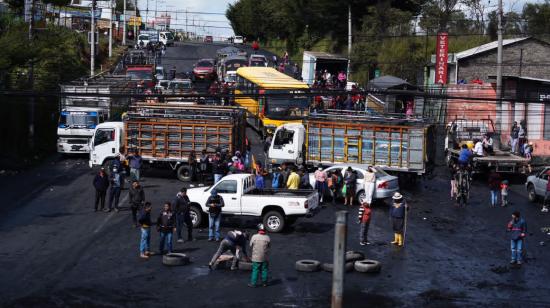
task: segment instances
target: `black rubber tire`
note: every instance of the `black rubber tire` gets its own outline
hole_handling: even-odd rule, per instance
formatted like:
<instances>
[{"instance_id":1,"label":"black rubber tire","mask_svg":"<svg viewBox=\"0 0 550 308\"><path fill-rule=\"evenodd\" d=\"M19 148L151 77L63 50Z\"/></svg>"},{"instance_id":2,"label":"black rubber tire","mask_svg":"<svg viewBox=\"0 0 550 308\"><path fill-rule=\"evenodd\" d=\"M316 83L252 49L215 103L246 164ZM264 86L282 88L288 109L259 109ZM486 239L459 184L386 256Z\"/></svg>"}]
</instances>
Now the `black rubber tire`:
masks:
<instances>
[{"instance_id":1,"label":"black rubber tire","mask_svg":"<svg viewBox=\"0 0 550 308\"><path fill-rule=\"evenodd\" d=\"M347 251L345 255L345 258L346 262L349 262L361 260L365 259L365 257L363 253L355 251Z\"/></svg>"},{"instance_id":2,"label":"black rubber tire","mask_svg":"<svg viewBox=\"0 0 550 308\"><path fill-rule=\"evenodd\" d=\"M204 214L200 208L194 205L193 204L190 208L190 215L193 221L193 228L198 228L202 225L203 221Z\"/></svg>"},{"instance_id":3,"label":"black rubber tire","mask_svg":"<svg viewBox=\"0 0 550 308\"><path fill-rule=\"evenodd\" d=\"M278 211L268 211L263 217L263 223L267 231L273 233L277 233L282 232L285 226L285 217Z\"/></svg>"},{"instance_id":4,"label":"black rubber tire","mask_svg":"<svg viewBox=\"0 0 550 308\"><path fill-rule=\"evenodd\" d=\"M179 166L176 171L176 175L178 179L179 180L183 182L190 182L192 177L191 168L187 165L182 164L182 165Z\"/></svg>"},{"instance_id":5,"label":"black rubber tire","mask_svg":"<svg viewBox=\"0 0 550 308\"><path fill-rule=\"evenodd\" d=\"M190 261L188 256L182 253L169 253L164 255L163 256L162 263L167 266L178 266L185 265L189 264L189 260Z\"/></svg>"},{"instance_id":6,"label":"black rubber tire","mask_svg":"<svg viewBox=\"0 0 550 308\"><path fill-rule=\"evenodd\" d=\"M314 260L304 259L306 260L302 260L296 261L295 265L295 269L298 271L305 272L315 272L319 270L320 268L321 262Z\"/></svg>"},{"instance_id":7,"label":"black rubber tire","mask_svg":"<svg viewBox=\"0 0 550 308\"><path fill-rule=\"evenodd\" d=\"M365 260L361 260L357 261L354 263L354 267L357 272L370 273L375 273L380 272L381 268L381 264L379 261L366 259Z\"/></svg>"},{"instance_id":8,"label":"black rubber tire","mask_svg":"<svg viewBox=\"0 0 550 308\"><path fill-rule=\"evenodd\" d=\"M534 186L532 185L534 184L529 184L527 188L528 198L529 201L533 203L537 201L537 198Z\"/></svg>"},{"instance_id":9,"label":"black rubber tire","mask_svg":"<svg viewBox=\"0 0 550 308\"><path fill-rule=\"evenodd\" d=\"M243 261L239 261L238 264L238 269L240 270L247 271L251 271L252 269L252 262Z\"/></svg>"},{"instance_id":10,"label":"black rubber tire","mask_svg":"<svg viewBox=\"0 0 550 308\"><path fill-rule=\"evenodd\" d=\"M333 264L329 263L323 263L321 266L322 271L331 272L333 271ZM354 268L354 262L346 262L345 265L345 271L348 272L352 271Z\"/></svg>"}]
</instances>

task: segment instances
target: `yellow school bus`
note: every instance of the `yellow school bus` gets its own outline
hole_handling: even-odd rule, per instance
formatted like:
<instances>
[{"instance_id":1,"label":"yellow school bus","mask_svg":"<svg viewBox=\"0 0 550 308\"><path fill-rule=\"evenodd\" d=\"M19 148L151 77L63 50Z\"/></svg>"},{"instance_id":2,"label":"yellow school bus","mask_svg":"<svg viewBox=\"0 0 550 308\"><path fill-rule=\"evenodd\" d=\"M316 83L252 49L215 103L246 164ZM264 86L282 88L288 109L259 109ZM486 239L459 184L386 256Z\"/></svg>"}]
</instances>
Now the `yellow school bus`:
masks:
<instances>
[{"instance_id":1,"label":"yellow school bus","mask_svg":"<svg viewBox=\"0 0 550 308\"><path fill-rule=\"evenodd\" d=\"M309 88L307 84L269 67L242 67L237 69L237 84L235 90L235 101L236 105L243 107L247 110L247 122L264 136L273 134L277 126L288 123L301 123L303 119L307 116L311 99L305 95Z\"/></svg>"}]
</instances>

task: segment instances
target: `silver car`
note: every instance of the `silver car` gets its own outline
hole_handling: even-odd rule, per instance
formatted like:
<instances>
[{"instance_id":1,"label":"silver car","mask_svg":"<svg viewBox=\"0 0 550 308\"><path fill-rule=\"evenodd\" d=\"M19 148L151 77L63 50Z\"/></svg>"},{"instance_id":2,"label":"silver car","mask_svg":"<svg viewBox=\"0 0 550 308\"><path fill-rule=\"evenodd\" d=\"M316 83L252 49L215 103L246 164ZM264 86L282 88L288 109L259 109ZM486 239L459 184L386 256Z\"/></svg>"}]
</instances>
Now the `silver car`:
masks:
<instances>
[{"instance_id":1,"label":"silver car","mask_svg":"<svg viewBox=\"0 0 550 308\"><path fill-rule=\"evenodd\" d=\"M394 193L398 191L399 189L398 177L390 175L380 168L378 167L371 167L376 170L375 174L376 178L375 189L373 196L373 200L380 199L384 199L392 197ZM334 165L323 170L330 176L336 169L339 169L343 177L347 168L350 167L357 172L356 193L356 200L361 204L366 198L364 187L364 181L365 175L368 171L362 168L346 165ZM310 184L315 188L315 178L314 173L310 173ZM327 195L331 192L327 191Z\"/></svg>"},{"instance_id":2,"label":"silver car","mask_svg":"<svg viewBox=\"0 0 550 308\"><path fill-rule=\"evenodd\" d=\"M534 175L528 177L525 185L528 193L528 199L532 202L536 202L538 198L544 198L547 188L548 181L549 177L550 167L545 167L542 171Z\"/></svg>"}]
</instances>

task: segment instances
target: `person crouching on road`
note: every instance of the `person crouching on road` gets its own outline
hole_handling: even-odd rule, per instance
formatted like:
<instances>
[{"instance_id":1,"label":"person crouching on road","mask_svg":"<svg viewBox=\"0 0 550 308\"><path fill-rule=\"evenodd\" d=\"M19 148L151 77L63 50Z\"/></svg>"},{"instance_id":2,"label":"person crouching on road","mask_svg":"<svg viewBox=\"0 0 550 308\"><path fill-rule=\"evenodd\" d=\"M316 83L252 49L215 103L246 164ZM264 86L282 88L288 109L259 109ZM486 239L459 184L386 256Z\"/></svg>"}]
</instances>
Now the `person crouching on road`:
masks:
<instances>
[{"instance_id":1,"label":"person crouching on road","mask_svg":"<svg viewBox=\"0 0 550 308\"><path fill-rule=\"evenodd\" d=\"M404 232L406 220L406 211L408 211L408 207L402 195L398 191L392 196L393 203L390 209L390 218L392 223L392 227L394 232L394 240L390 243L399 246L403 246L404 240Z\"/></svg>"},{"instance_id":2,"label":"person crouching on road","mask_svg":"<svg viewBox=\"0 0 550 308\"><path fill-rule=\"evenodd\" d=\"M359 208L358 219L358 223L361 225L359 237L360 241L360 245L364 246L365 245L369 245L368 238L368 232L370 224L371 218L371 211L370 204L366 202L363 202L361 206Z\"/></svg>"},{"instance_id":3,"label":"person crouching on road","mask_svg":"<svg viewBox=\"0 0 550 308\"><path fill-rule=\"evenodd\" d=\"M244 259L248 259L246 252L246 243L248 239L248 235L240 230L234 230L228 232L224 239L221 241L218 249L211 260L208 265L210 269L215 269L217 265L217 261L220 256L226 251L230 251L234 256L232 261L231 270L236 270L238 267L238 261L242 254Z\"/></svg>"},{"instance_id":4,"label":"person crouching on road","mask_svg":"<svg viewBox=\"0 0 550 308\"><path fill-rule=\"evenodd\" d=\"M209 237L208 241L213 241L214 239L219 242L220 238L220 227L222 207L224 207L224 201L222 197L217 192L214 188L211 192L211 195L208 199L206 203L208 208L209 216Z\"/></svg>"},{"instance_id":5,"label":"person crouching on road","mask_svg":"<svg viewBox=\"0 0 550 308\"><path fill-rule=\"evenodd\" d=\"M140 253L140 258L148 259L150 254L150 229L152 224L151 217L151 202L146 202L142 210L138 221L141 227Z\"/></svg>"},{"instance_id":6,"label":"person crouching on road","mask_svg":"<svg viewBox=\"0 0 550 308\"><path fill-rule=\"evenodd\" d=\"M100 206L99 210L104 211L106 193L109 186L109 179L106 174L105 170L102 168L99 172L95 177L93 181L93 184L96 192L95 196L94 211L98 212L98 205L101 205Z\"/></svg>"},{"instance_id":7,"label":"person crouching on road","mask_svg":"<svg viewBox=\"0 0 550 308\"><path fill-rule=\"evenodd\" d=\"M176 228L177 242L180 243L184 242L182 236L182 232L184 224L187 228L187 235L188 233L187 241L193 241L192 232L193 227L192 220L190 214L190 201L187 195L187 188L181 188L173 202L175 208L176 222Z\"/></svg>"},{"instance_id":8,"label":"person crouching on road","mask_svg":"<svg viewBox=\"0 0 550 308\"><path fill-rule=\"evenodd\" d=\"M270 237L266 233L264 225L260 223L258 226L258 233L252 236L250 242L251 253L252 269L251 279L248 285L250 287L256 287L257 285L258 277L261 273L262 286L266 287L268 282L268 253L270 246Z\"/></svg>"},{"instance_id":9,"label":"person crouching on road","mask_svg":"<svg viewBox=\"0 0 550 308\"><path fill-rule=\"evenodd\" d=\"M170 202L165 202L163 209L160 214L157 220L157 229L159 232L160 238L159 253L164 255L164 249L167 245L168 254L172 252L172 241L173 233L175 230L175 217L172 211Z\"/></svg>"},{"instance_id":10,"label":"person crouching on road","mask_svg":"<svg viewBox=\"0 0 550 308\"><path fill-rule=\"evenodd\" d=\"M145 196L144 191L139 182L139 181L135 180L132 182L132 186L129 190L129 196L130 206L132 214L132 218L134 226L138 228L137 219L137 215L138 211L145 201Z\"/></svg>"},{"instance_id":11,"label":"person crouching on road","mask_svg":"<svg viewBox=\"0 0 550 308\"><path fill-rule=\"evenodd\" d=\"M510 232L511 248L511 259L510 263L520 265L522 264L522 251L525 237L527 232L526 227L526 223L524 219L520 217L520 211L515 211L512 215L512 220L508 223L507 228L508 232Z\"/></svg>"}]
</instances>

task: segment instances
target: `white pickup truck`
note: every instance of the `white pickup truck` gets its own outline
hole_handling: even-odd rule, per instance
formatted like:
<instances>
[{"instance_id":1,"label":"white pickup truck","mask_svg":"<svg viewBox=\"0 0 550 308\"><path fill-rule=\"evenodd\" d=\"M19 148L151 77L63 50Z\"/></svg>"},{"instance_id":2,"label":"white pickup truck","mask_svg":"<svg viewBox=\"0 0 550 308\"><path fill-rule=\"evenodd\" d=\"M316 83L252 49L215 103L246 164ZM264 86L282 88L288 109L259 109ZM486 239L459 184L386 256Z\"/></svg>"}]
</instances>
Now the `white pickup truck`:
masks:
<instances>
[{"instance_id":1,"label":"white pickup truck","mask_svg":"<svg viewBox=\"0 0 550 308\"><path fill-rule=\"evenodd\" d=\"M281 232L287 224L292 224L298 217L311 216L313 215L318 206L318 193L314 190L260 189L256 189L254 175L250 174L234 174L223 177L216 185L206 187L192 188L187 190L187 194L191 202L190 209L192 221L195 228L200 226L206 218L207 209L206 202L210 196L213 189L223 198L225 206L222 210L222 215L227 216L244 216L261 217L264 225L269 232Z\"/></svg>"}]
</instances>

